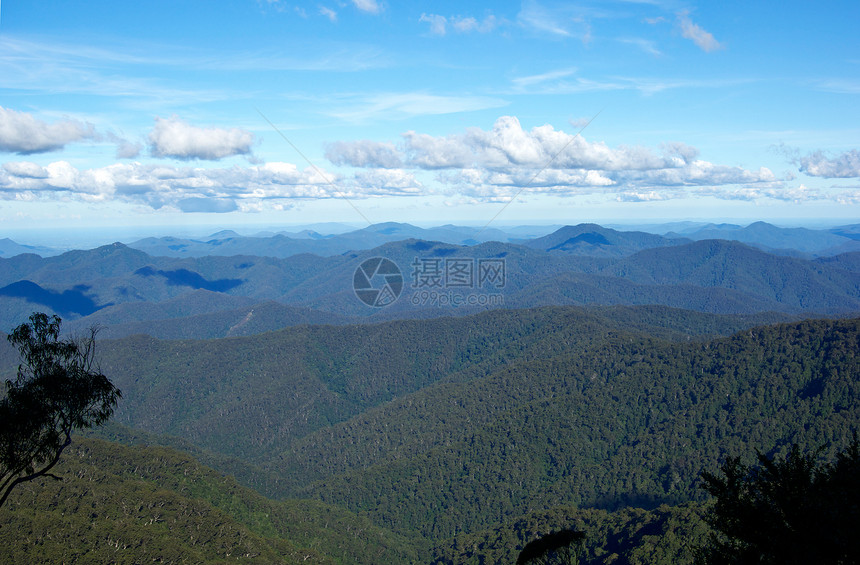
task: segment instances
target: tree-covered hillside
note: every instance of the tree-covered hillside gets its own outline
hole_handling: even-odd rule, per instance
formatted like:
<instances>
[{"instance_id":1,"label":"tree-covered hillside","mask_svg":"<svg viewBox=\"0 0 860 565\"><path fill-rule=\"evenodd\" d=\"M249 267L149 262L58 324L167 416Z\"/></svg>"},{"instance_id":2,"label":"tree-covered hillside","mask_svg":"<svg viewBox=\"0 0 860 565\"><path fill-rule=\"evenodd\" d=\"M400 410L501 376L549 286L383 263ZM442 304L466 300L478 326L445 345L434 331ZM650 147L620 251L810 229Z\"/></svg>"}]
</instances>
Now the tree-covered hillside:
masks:
<instances>
[{"instance_id":1,"label":"tree-covered hillside","mask_svg":"<svg viewBox=\"0 0 860 565\"><path fill-rule=\"evenodd\" d=\"M415 562L417 555L414 543L376 527L367 520L343 510L312 501L271 502L255 492L173 450L159 447L129 447L94 439L76 440L56 469L63 481L46 479L19 488L0 511L0 562L37 564L76 563L134 564L147 562L216 564L239 563L275 564Z\"/></svg>"},{"instance_id":2,"label":"tree-covered hillside","mask_svg":"<svg viewBox=\"0 0 860 565\"><path fill-rule=\"evenodd\" d=\"M312 514L324 505L345 520L357 520L403 562L494 562L542 532L575 527L590 532L590 562L646 562L647 547L662 553L664 563L680 560L682 540L697 535L700 472L716 469L725 457L764 449L779 455L794 443L811 450L829 444L824 456L846 442L860 418L860 320L810 320L776 324L779 318L717 316L659 307L553 308L491 312L473 316L350 326L300 326L254 336L204 341L162 341L142 336L100 342L100 367L125 393L115 419L131 430L112 426L102 433L137 447L82 443L90 455L64 464L96 458L97 482L123 492L113 481L144 481L126 500L169 501L170 519L184 525L181 470L201 465L170 450L168 473L161 464L137 465L149 475L131 475L121 462L162 452L140 445L157 440L184 450L271 497L294 500ZM341 559L326 544L343 542L315 537L320 521L307 526L305 538L290 532L301 511L272 526L257 524L255 513L225 505L223 494L198 496L213 507L203 514L228 513L236 523L212 547L251 547L260 557L310 549L323 558ZM106 493L95 506L83 507L86 490L61 491L68 482L28 490L32 499L30 518L53 516L49 532L81 530L92 536L130 523ZM186 539L173 548L192 560L218 560L220 554L202 554ZM101 505L112 509L95 528L78 525L100 517ZM0 348L7 375L15 362L7 347ZM135 439L136 429L177 437ZM15 531L39 531L29 522L16 524ZM104 544L102 537L87 538L86 546ZM258 497L253 504L274 505ZM121 455L102 456L103 448Z\"/></svg>"},{"instance_id":3,"label":"tree-covered hillside","mask_svg":"<svg viewBox=\"0 0 860 565\"><path fill-rule=\"evenodd\" d=\"M685 339L698 334L725 334L750 325L761 318L712 316L663 308L585 310L580 308L545 308L533 310L493 311L471 317L346 326L301 326L256 336L212 341L162 341L143 336L105 341L101 351L101 365L123 391L125 397L114 418L120 423L153 432L183 437L206 448L260 463L307 434L358 415L367 410L440 381L469 380L518 361L550 358L566 352L576 353L604 342L608 335L633 327L653 335Z\"/></svg>"},{"instance_id":4,"label":"tree-covered hillside","mask_svg":"<svg viewBox=\"0 0 860 565\"><path fill-rule=\"evenodd\" d=\"M468 382L442 383L377 408L352 420L305 437L283 454L283 469L315 479L301 494L369 513L379 523L395 529L417 530L434 539L484 527L531 510L566 503L610 509L680 502L700 497L695 485L699 472L729 453L795 442L810 448L829 442L842 443L860 417L860 360L860 320L807 322L760 328L706 343L679 344L621 334L607 337L593 347L515 363Z\"/></svg>"}]
</instances>

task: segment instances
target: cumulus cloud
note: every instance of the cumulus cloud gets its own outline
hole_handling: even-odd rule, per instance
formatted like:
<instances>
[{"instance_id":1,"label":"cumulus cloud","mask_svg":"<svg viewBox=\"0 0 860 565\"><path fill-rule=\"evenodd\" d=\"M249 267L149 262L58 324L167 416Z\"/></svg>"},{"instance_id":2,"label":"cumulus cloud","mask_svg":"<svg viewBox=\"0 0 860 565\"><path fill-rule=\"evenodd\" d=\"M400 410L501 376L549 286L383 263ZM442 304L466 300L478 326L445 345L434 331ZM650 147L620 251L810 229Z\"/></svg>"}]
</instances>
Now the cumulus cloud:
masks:
<instances>
[{"instance_id":1,"label":"cumulus cloud","mask_svg":"<svg viewBox=\"0 0 860 565\"><path fill-rule=\"evenodd\" d=\"M414 131L404 132L398 145L372 141L344 142L328 145L326 156L335 164L384 171L436 171L436 181L447 187L448 192L486 200L495 200L517 194L527 187L530 192L572 195L594 192L616 192L621 199L643 201L673 198L691 189L735 187L754 188L762 195L766 189L779 196L785 179L776 177L767 167L751 170L712 163L699 158L698 149L682 142L666 142L657 150L637 145L622 145L614 147L599 141L590 142L583 137L544 125L525 130L515 116L501 116L490 129L470 128L459 134L436 136Z\"/></svg>"},{"instance_id":2,"label":"cumulus cloud","mask_svg":"<svg viewBox=\"0 0 860 565\"><path fill-rule=\"evenodd\" d=\"M400 154L392 143L382 143L366 140L350 142L337 142L326 145L325 157L335 165L346 165L358 167L400 168L402 163Z\"/></svg>"},{"instance_id":3,"label":"cumulus cloud","mask_svg":"<svg viewBox=\"0 0 860 565\"><path fill-rule=\"evenodd\" d=\"M713 35L702 28L698 25L692 22L687 14L683 13L678 15L678 21L681 28L682 36L693 41L697 46L706 52L709 52L720 49L724 46L716 40Z\"/></svg>"},{"instance_id":4,"label":"cumulus cloud","mask_svg":"<svg viewBox=\"0 0 860 565\"><path fill-rule=\"evenodd\" d=\"M29 162L8 162L3 164L3 169L8 173L14 176L22 178L41 179L48 178L49 174L45 168L35 163Z\"/></svg>"},{"instance_id":5,"label":"cumulus cloud","mask_svg":"<svg viewBox=\"0 0 860 565\"><path fill-rule=\"evenodd\" d=\"M821 151L814 152L804 157L799 157L795 161L799 166L800 171L812 176L831 178L845 178L860 177L860 151L856 150L850 150L834 157L828 157Z\"/></svg>"},{"instance_id":6,"label":"cumulus cloud","mask_svg":"<svg viewBox=\"0 0 860 565\"><path fill-rule=\"evenodd\" d=\"M134 143L127 140L118 140L116 147L116 157L119 159L132 159L139 156L143 147L140 143Z\"/></svg>"},{"instance_id":7,"label":"cumulus cloud","mask_svg":"<svg viewBox=\"0 0 860 565\"><path fill-rule=\"evenodd\" d=\"M493 169L516 167L564 169L633 170L672 168L684 164L694 149L682 144L667 147L663 156L641 146L623 146L614 149L602 142L588 143L584 137L556 130L550 125L539 126L525 132L516 116L502 116L496 120L491 130L470 127L464 134L444 137L435 137L410 131L403 134L406 163L419 168L434 169L477 166Z\"/></svg>"},{"instance_id":8,"label":"cumulus cloud","mask_svg":"<svg viewBox=\"0 0 860 565\"><path fill-rule=\"evenodd\" d=\"M375 170L358 172L355 177L355 181L356 185L366 191L382 191L388 194L394 194L415 195L420 194L424 191L421 183L416 180L413 173L398 169L379 169Z\"/></svg>"},{"instance_id":9,"label":"cumulus cloud","mask_svg":"<svg viewBox=\"0 0 860 565\"><path fill-rule=\"evenodd\" d=\"M96 139L97 136L93 126L76 120L67 119L48 123L37 119L28 113L0 107L0 151L4 151L23 155L61 150L67 143L88 139Z\"/></svg>"},{"instance_id":10,"label":"cumulus cloud","mask_svg":"<svg viewBox=\"0 0 860 565\"><path fill-rule=\"evenodd\" d=\"M149 135L150 151L154 157L170 157L185 160L199 159L216 160L236 155L250 154L254 138L253 133L236 128L227 129L219 128L203 128L191 125L174 115L167 119L158 117L155 120L155 126Z\"/></svg>"},{"instance_id":11,"label":"cumulus cloud","mask_svg":"<svg viewBox=\"0 0 860 565\"><path fill-rule=\"evenodd\" d=\"M112 200L145 205L155 209L170 207L187 212L223 212L258 209L263 202L271 202L273 206L290 200L335 198L339 197L362 198L395 195L413 195L422 193L423 187L414 177L412 172L393 169L367 170L351 176L341 176L312 168L300 169L291 163L271 162L258 166L219 168L181 167L138 163L120 163L100 168L80 170L64 160L43 166L27 162L6 163L0 170L0 200L31 200L41 198L67 198L90 202Z\"/></svg>"}]
</instances>

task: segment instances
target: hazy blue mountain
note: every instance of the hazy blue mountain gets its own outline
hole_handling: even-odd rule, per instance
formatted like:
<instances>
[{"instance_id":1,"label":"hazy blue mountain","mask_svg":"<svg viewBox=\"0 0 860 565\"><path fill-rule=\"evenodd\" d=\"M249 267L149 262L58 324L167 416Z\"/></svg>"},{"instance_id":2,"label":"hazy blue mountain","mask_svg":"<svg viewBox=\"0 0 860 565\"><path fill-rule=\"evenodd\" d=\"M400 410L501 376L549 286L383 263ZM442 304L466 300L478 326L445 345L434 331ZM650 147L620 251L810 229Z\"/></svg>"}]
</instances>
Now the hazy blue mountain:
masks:
<instances>
[{"instance_id":1,"label":"hazy blue mountain","mask_svg":"<svg viewBox=\"0 0 860 565\"><path fill-rule=\"evenodd\" d=\"M61 253L61 251L42 246L22 245L8 238L0 239L0 257L11 257L23 254L35 254L44 257L52 256Z\"/></svg>"},{"instance_id":2,"label":"hazy blue mountain","mask_svg":"<svg viewBox=\"0 0 860 565\"><path fill-rule=\"evenodd\" d=\"M640 232L621 232L585 224L563 228L525 245L497 242L462 245L413 238L327 256L304 253L284 258L254 255L209 255L202 257L153 256L119 243L45 258L32 254L0 259L0 326L10 328L25 320L31 310L42 309L82 323L91 316L101 324L134 324L123 332L145 329L146 323L227 312L215 336L237 323L236 312L270 300L303 310L306 314L284 313L282 319L260 324L261 331L290 325L294 319L314 323L340 323L347 320L377 321L463 315L500 307L514 308L561 304L658 304L713 313L748 313L772 310L787 313L844 314L860 310L860 270L856 253L812 260L769 253L741 243L722 240L687 242ZM354 287L357 270L367 259L384 256L399 268L398 295L384 308L371 307L360 301ZM361 235L367 245L380 234L393 238L422 229L406 224L384 224L367 228ZM197 335L180 323L176 328L160 328L165 335ZM302 240L309 245L326 244L335 238ZM497 280L492 280L493 268L499 270Z\"/></svg>"},{"instance_id":3,"label":"hazy blue mountain","mask_svg":"<svg viewBox=\"0 0 860 565\"><path fill-rule=\"evenodd\" d=\"M528 247L550 252L563 252L569 254L602 257L619 257L629 255L643 249L679 245L688 240L671 239L650 233L635 231L618 231L593 224L580 224L575 226L566 226L548 235L522 243Z\"/></svg>"},{"instance_id":4,"label":"hazy blue mountain","mask_svg":"<svg viewBox=\"0 0 860 565\"><path fill-rule=\"evenodd\" d=\"M850 225L840 226L829 230L831 233L854 240L860 240L860 224L852 224Z\"/></svg>"},{"instance_id":5,"label":"hazy blue mountain","mask_svg":"<svg viewBox=\"0 0 860 565\"><path fill-rule=\"evenodd\" d=\"M669 236L670 233L675 237L697 231L707 226L712 226L716 224L711 223L688 221L677 221L675 222L636 224L608 224L604 227L608 227L622 231L642 231L655 234Z\"/></svg>"},{"instance_id":6,"label":"hazy blue mountain","mask_svg":"<svg viewBox=\"0 0 860 565\"><path fill-rule=\"evenodd\" d=\"M686 284L702 287L716 287L736 290L762 299L775 301L788 311L804 310L822 313L850 312L860 310L860 277L857 273L806 260L774 255L740 243L721 240L704 240L681 246L645 250L626 258L602 270L601 274L621 277L641 284L658 285Z\"/></svg>"},{"instance_id":7,"label":"hazy blue mountain","mask_svg":"<svg viewBox=\"0 0 860 565\"><path fill-rule=\"evenodd\" d=\"M510 307L530 307L550 305L650 305L657 304L701 312L725 314L750 314L760 312L784 312L788 309L777 301L734 289L707 287L683 283L657 285L636 283L620 277L568 272L541 281L507 297L506 304Z\"/></svg>"},{"instance_id":8,"label":"hazy blue mountain","mask_svg":"<svg viewBox=\"0 0 860 565\"><path fill-rule=\"evenodd\" d=\"M33 255L21 255L7 259L0 258L0 285L5 285L26 278L43 285L57 286L79 284L93 279L123 275L147 265L152 259L145 253L130 248L120 243L115 243L94 249L69 251L56 256L44 258Z\"/></svg>"},{"instance_id":9,"label":"hazy blue mountain","mask_svg":"<svg viewBox=\"0 0 860 565\"><path fill-rule=\"evenodd\" d=\"M860 251L854 252L845 253L828 257L822 257L815 259L815 262L820 264L832 266L845 270L853 272L860 272Z\"/></svg>"},{"instance_id":10,"label":"hazy blue mountain","mask_svg":"<svg viewBox=\"0 0 860 565\"><path fill-rule=\"evenodd\" d=\"M795 251L812 256L836 254L860 249L860 243L831 230L815 230L804 228L781 228L768 223L759 221L744 227L730 224L709 225L695 231L685 233L684 237L695 240L718 239L737 241L773 252L788 253Z\"/></svg>"},{"instance_id":11,"label":"hazy blue mountain","mask_svg":"<svg viewBox=\"0 0 860 565\"><path fill-rule=\"evenodd\" d=\"M206 238L196 239L167 237L147 238L128 244L153 256L182 257L200 257L210 255L228 256L233 255L251 255L284 258L303 253L330 256L352 251L368 250L392 242L408 239L419 239L461 245L473 245L481 242L496 241L507 242L517 237L495 228L481 228L450 225L428 228L423 228L404 223L386 222L347 232L324 235L315 230L308 229L298 232L260 233L254 236L241 236L230 230L216 233ZM541 230L538 228L513 228L521 236Z\"/></svg>"},{"instance_id":12,"label":"hazy blue mountain","mask_svg":"<svg viewBox=\"0 0 860 565\"><path fill-rule=\"evenodd\" d=\"M235 235L228 235L224 237L219 237L215 236L202 240L169 237L147 238L130 243L129 246L153 256L176 257L200 257L214 255L220 256L247 255L279 257L284 257L313 251L313 240L304 238L300 239L294 239L282 234L278 234L268 237L251 237Z\"/></svg>"}]
</instances>

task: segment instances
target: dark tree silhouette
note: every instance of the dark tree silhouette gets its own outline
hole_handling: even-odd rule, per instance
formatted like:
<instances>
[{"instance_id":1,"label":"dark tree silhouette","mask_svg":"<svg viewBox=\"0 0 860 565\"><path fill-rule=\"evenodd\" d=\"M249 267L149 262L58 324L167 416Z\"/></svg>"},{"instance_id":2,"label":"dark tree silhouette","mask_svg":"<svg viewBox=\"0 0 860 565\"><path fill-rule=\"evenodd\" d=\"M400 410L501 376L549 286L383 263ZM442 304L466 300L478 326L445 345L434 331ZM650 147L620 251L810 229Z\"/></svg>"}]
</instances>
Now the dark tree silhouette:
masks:
<instances>
[{"instance_id":1,"label":"dark tree silhouette","mask_svg":"<svg viewBox=\"0 0 860 565\"><path fill-rule=\"evenodd\" d=\"M517 565L562 563L567 564L575 564L578 560L576 553L578 547L584 543L585 533L573 530L562 530L539 538L528 543L521 552L517 560Z\"/></svg>"},{"instance_id":2,"label":"dark tree silhouette","mask_svg":"<svg viewBox=\"0 0 860 565\"><path fill-rule=\"evenodd\" d=\"M59 339L61 318L40 313L30 315L30 321L15 328L7 339L18 349L23 362L18 368L15 381L6 381L6 396L0 400L0 507L5 502L13 488L22 483L41 477L60 478L50 472L57 463L63 450L70 444L73 430L100 425L109 419L122 393L95 367L94 356L96 329L92 328L86 339Z\"/></svg>"},{"instance_id":3,"label":"dark tree silhouette","mask_svg":"<svg viewBox=\"0 0 860 565\"><path fill-rule=\"evenodd\" d=\"M699 550L699 561L710 564L742 563L802 564L860 563L860 537L857 533L860 522L860 445L855 434L853 442L838 456L835 462L818 466L817 461L821 451L804 454L795 444L783 460L775 460L757 451L759 466L744 466L737 457L728 459L721 469L723 477L704 472L702 488L717 498L706 519L713 529L707 545Z\"/></svg>"}]
</instances>

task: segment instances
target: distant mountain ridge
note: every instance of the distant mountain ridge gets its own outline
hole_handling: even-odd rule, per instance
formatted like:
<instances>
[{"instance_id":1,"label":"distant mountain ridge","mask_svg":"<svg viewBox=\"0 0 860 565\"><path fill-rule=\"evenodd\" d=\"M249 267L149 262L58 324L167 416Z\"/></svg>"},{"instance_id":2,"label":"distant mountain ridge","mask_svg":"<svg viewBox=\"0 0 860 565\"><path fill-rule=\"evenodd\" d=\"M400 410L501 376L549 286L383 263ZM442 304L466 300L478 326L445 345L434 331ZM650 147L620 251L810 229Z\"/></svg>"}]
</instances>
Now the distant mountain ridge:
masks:
<instances>
[{"instance_id":1,"label":"distant mountain ridge","mask_svg":"<svg viewBox=\"0 0 860 565\"><path fill-rule=\"evenodd\" d=\"M218 337L228 335L234 325L254 310L254 323L240 324L244 331L254 328L264 331L285 327L299 323L341 323L464 315L495 308L518 308L551 305L663 305L702 312L747 314L768 311L791 314L846 315L860 311L860 251L813 259L804 254L770 253L762 249L723 239L699 240L674 239L643 232L625 232L590 224L563 227L548 235L519 244L494 241L465 245L413 238L391 241L366 250L358 247L380 236L397 238L414 232L407 224L383 224L364 229L350 251L324 256L304 252L284 258L262 255L209 255L201 257L154 256L120 243L43 258L31 253L0 259L0 327L14 328L35 309L57 313L76 326L96 321L129 332L147 331L147 324L158 324L157 335ZM356 268L365 260L383 256L397 265L402 276L401 293L384 308L372 308L360 301L354 289ZM182 318L205 319L222 333L200 332ZM489 284L481 269L495 264L499 279ZM302 240L309 246L336 239L332 238ZM285 238L277 235L269 243Z\"/></svg>"},{"instance_id":2,"label":"distant mountain ridge","mask_svg":"<svg viewBox=\"0 0 860 565\"><path fill-rule=\"evenodd\" d=\"M594 224L580 224L575 226L566 226L546 236L522 243L528 247L548 251L559 251L572 254L605 257L616 257L630 255L641 250L659 247L681 245L690 241L685 239L671 239L650 233L635 231L619 231Z\"/></svg>"},{"instance_id":3,"label":"distant mountain ridge","mask_svg":"<svg viewBox=\"0 0 860 565\"><path fill-rule=\"evenodd\" d=\"M308 253L325 256L369 249L388 243L408 239L419 239L459 245L473 245L485 242L519 243L546 250L552 247L556 250L601 256L614 256L650 247L672 245L667 240L723 239L742 242L773 253L813 258L860 250L860 224L842 226L830 229L783 228L764 222L755 222L746 226L734 224L707 224L692 222L677 222L665 224L650 224L638 230L619 226L615 229L587 223L564 226L528 225L512 227L481 228L469 226L446 225L423 228L406 223L386 222L357 229L343 224L317 224L295 228L299 231L266 231L251 235L242 235L232 229L221 230L202 237L183 237L171 236L149 237L132 241L126 245L153 256L184 257L249 255L285 258L295 254ZM62 251L46 247L21 245L8 238L0 240L0 258L26 253L38 254L44 257L59 255Z\"/></svg>"},{"instance_id":4,"label":"distant mountain ridge","mask_svg":"<svg viewBox=\"0 0 860 565\"><path fill-rule=\"evenodd\" d=\"M30 253L42 256L47 256L57 254L56 250L41 246L25 245L19 244L7 237L7 238L0 239L0 257L12 257L17 255Z\"/></svg>"},{"instance_id":5,"label":"distant mountain ridge","mask_svg":"<svg viewBox=\"0 0 860 565\"><path fill-rule=\"evenodd\" d=\"M731 224L709 225L693 231L689 231L682 234L666 234L667 237L682 237L689 240L722 239L741 242L771 252L786 254L792 253L813 257L838 255L845 252L860 251L860 241L846 236L844 229L837 228L832 230L815 230L804 228L781 228L765 222L759 221L744 227Z\"/></svg>"},{"instance_id":6,"label":"distant mountain ridge","mask_svg":"<svg viewBox=\"0 0 860 565\"><path fill-rule=\"evenodd\" d=\"M465 245L494 240L509 241L510 236L498 229L481 230L477 228L449 225L432 228L422 228L403 223L387 222L344 233L324 236L307 230L297 233L282 232L268 236L241 236L231 231L219 232L203 240L168 238L148 238L128 244L153 256L182 257L197 257L209 255L250 255L283 258L304 253L326 256L338 255L350 251L371 249L387 243L409 239L419 239Z\"/></svg>"}]
</instances>

